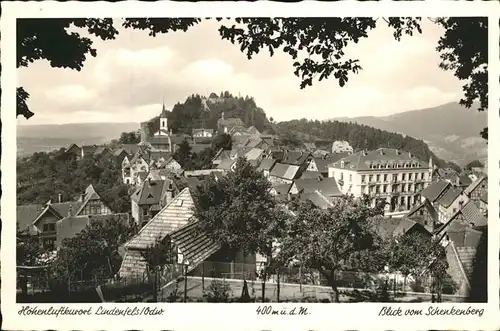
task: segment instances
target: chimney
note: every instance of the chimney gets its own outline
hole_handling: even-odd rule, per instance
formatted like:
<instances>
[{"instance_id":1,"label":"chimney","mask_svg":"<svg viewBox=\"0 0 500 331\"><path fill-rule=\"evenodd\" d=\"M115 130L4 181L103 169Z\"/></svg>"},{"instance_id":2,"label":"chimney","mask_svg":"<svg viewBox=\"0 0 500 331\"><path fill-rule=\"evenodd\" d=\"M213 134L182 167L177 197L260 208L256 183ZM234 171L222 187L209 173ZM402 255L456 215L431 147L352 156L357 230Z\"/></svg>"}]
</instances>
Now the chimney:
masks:
<instances>
[{"instance_id":1,"label":"chimney","mask_svg":"<svg viewBox=\"0 0 500 331\"><path fill-rule=\"evenodd\" d=\"M396 149L396 154L399 155L400 155L400 153L399 149Z\"/></svg>"},{"instance_id":2,"label":"chimney","mask_svg":"<svg viewBox=\"0 0 500 331\"><path fill-rule=\"evenodd\" d=\"M83 202L85 199L85 194L82 193L80 197L81 202Z\"/></svg>"},{"instance_id":3,"label":"chimney","mask_svg":"<svg viewBox=\"0 0 500 331\"><path fill-rule=\"evenodd\" d=\"M62 193L59 193L58 196L58 202L61 203L62 201Z\"/></svg>"},{"instance_id":4,"label":"chimney","mask_svg":"<svg viewBox=\"0 0 500 331\"><path fill-rule=\"evenodd\" d=\"M68 217L72 216L72 205L70 205L68 209L68 216L67 214Z\"/></svg>"},{"instance_id":5,"label":"chimney","mask_svg":"<svg viewBox=\"0 0 500 331\"><path fill-rule=\"evenodd\" d=\"M409 158L412 158L413 156L411 152L408 152Z\"/></svg>"},{"instance_id":6,"label":"chimney","mask_svg":"<svg viewBox=\"0 0 500 331\"><path fill-rule=\"evenodd\" d=\"M221 115L221 119L224 120L224 112L222 112Z\"/></svg>"}]
</instances>

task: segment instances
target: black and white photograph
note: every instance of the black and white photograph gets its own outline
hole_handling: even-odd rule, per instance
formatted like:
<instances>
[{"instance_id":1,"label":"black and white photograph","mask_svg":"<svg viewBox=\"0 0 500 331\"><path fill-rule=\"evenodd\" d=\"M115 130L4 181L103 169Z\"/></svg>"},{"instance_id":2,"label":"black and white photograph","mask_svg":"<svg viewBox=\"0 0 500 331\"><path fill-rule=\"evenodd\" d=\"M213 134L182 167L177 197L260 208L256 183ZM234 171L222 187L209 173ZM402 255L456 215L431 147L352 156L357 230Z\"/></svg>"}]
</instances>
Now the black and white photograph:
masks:
<instances>
[{"instance_id":1,"label":"black and white photograph","mask_svg":"<svg viewBox=\"0 0 500 331\"><path fill-rule=\"evenodd\" d=\"M488 17L295 17L225 18L87 18L19 18L16 22L17 99L16 226L16 303L303 303L487 303L488 146Z\"/></svg>"}]
</instances>

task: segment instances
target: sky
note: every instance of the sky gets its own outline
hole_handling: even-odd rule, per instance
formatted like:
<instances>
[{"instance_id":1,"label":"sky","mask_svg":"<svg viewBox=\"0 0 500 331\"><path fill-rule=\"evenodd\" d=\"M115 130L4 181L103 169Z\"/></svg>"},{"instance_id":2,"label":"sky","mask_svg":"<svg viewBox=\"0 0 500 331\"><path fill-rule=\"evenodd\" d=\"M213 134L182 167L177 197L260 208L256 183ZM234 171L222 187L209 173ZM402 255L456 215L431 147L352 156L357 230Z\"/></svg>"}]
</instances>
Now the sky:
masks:
<instances>
[{"instance_id":1,"label":"sky","mask_svg":"<svg viewBox=\"0 0 500 331\"><path fill-rule=\"evenodd\" d=\"M461 82L451 73L438 68L439 55L435 48L444 29L424 19L422 35L404 36L400 42L396 41L386 23L382 22L357 44L352 43L346 49L346 58L358 58L363 69L357 74L350 74L348 83L342 89L333 77L301 90L300 79L293 74L293 60L286 54L278 51L272 58L265 50L250 60L233 44L221 38L217 30L220 23L213 21L205 21L185 32L173 32L152 37L145 31L118 28L120 33L115 40L107 41L95 39L94 46L97 50L97 57L88 57L81 71L52 68L46 60L40 60L18 70L18 84L30 93L28 104L35 115L27 121L20 117L17 123L23 125L97 122L141 122L160 114L163 100L168 110L194 93L208 96L212 92L229 91L235 95L253 96L258 106L265 110L267 116L279 121L303 118L323 120L340 117L383 116L411 110L427 108L458 100L461 96Z\"/></svg>"}]
</instances>

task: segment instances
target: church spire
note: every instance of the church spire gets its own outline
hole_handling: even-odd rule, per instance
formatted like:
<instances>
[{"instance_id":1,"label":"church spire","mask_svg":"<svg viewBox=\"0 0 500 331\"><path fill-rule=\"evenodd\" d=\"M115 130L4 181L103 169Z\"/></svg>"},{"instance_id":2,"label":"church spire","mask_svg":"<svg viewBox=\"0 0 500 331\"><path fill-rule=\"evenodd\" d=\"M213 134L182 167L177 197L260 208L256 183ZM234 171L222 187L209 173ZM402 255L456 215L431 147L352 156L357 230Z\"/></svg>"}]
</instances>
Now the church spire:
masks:
<instances>
[{"instance_id":1,"label":"church spire","mask_svg":"<svg viewBox=\"0 0 500 331\"><path fill-rule=\"evenodd\" d=\"M162 111L160 117L163 118L167 118L167 111L165 107L164 101L164 97L163 96L162 105Z\"/></svg>"}]
</instances>

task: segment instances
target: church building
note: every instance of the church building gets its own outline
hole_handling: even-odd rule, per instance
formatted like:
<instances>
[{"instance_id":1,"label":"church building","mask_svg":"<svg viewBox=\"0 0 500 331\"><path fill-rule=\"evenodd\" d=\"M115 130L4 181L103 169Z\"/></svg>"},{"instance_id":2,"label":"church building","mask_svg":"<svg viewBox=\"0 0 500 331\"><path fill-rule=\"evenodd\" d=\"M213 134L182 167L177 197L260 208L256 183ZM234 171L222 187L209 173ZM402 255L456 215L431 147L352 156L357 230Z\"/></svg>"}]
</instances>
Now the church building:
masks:
<instances>
[{"instance_id":1,"label":"church building","mask_svg":"<svg viewBox=\"0 0 500 331\"><path fill-rule=\"evenodd\" d=\"M160 126L159 130L153 136L149 138L149 143L154 150L158 150L168 152L172 152L172 146L170 134L168 128L168 124L167 111L164 104L163 105L162 111L160 115Z\"/></svg>"}]
</instances>

